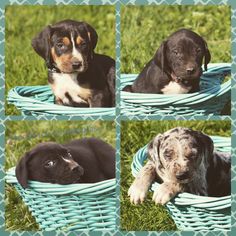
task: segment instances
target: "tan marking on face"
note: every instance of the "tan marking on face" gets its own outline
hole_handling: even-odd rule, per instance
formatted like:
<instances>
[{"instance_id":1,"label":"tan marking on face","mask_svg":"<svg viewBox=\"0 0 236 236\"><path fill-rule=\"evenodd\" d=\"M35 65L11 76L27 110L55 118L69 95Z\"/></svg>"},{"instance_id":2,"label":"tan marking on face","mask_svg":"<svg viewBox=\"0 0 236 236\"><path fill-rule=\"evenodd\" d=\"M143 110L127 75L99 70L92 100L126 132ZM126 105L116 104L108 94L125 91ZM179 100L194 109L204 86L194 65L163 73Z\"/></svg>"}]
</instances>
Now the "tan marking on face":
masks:
<instances>
[{"instance_id":1,"label":"tan marking on face","mask_svg":"<svg viewBox=\"0 0 236 236\"><path fill-rule=\"evenodd\" d=\"M76 44L79 45L85 40L80 36L79 35L76 39Z\"/></svg>"},{"instance_id":2,"label":"tan marking on face","mask_svg":"<svg viewBox=\"0 0 236 236\"><path fill-rule=\"evenodd\" d=\"M63 39L62 40L64 45L69 46L71 43L69 38L67 37L63 37Z\"/></svg>"},{"instance_id":3,"label":"tan marking on face","mask_svg":"<svg viewBox=\"0 0 236 236\"><path fill-rule=\"evenodd\" d=\"M71 64L72 54L68 53L70 54L63 54L60 56L56 55L55 49L54 46L51 50L51 54L53 59L57 66L61 71L66 73L70 73L72 70Z\"/></svg>"}]
</instances>

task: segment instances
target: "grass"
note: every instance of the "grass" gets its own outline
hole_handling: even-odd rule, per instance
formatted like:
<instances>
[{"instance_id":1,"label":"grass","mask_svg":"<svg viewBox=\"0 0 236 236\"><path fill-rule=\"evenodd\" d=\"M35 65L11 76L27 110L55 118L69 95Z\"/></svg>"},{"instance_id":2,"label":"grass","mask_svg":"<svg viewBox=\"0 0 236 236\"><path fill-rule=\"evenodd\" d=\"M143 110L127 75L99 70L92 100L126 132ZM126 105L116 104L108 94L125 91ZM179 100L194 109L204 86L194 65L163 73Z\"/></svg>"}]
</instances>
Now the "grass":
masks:
<instances>
[{"instance_id":1,"label":"grass","mask_svg":"<svg viewBox=\"0 0 236 236\"><path fill-rule=\"evenodd\" d=\"M177 5L173 6L167 5L162 5L158 6L123 6L121 10L121 73L139 73L147 62L151 59L163 40L167 38L172 33L181 28L187 28L192 30L201 35L207 41L212 57L211 62L231 62L231 15L229 6L205 6Z\"/></svg>"},{"instance_id":2,"label":"grass","mask_svg":"<svg viewBox=\"0 0 236 236\"><path fill-rule=\"evenodd\" d=\"M231 136L231 126L230 121L131 121L122 121L121 126L122 133L121 134L121 195L120 199L121 203L121 229L127 231L168 231L177 230L175 224L163 206L157 205L154 204L151 199L152 194L149 193L144 204L136 206L130 203L127 193L128 189L135 178L132 176L130 166L131 166L132 158L137 151L155 137L158 133L162 133L172 128L179 126L192 128L192 129L201 131L209 135Z\"/></svg>"},{"instance_id":3,"label":"grass","mask_svg":"<svg viewBox=\"0 0 236 236\"><path fill-rule=\"evenodd\" d=\"M95 50L96 52L108 55L115 59L115 10L114 6L63 6L20 6L15 5L11 6L7 6L5 14L6 19L5 42L5 95L7 95L10 89L16 86L37 85L47 85L47 71L44 62L35 52L31 46L31 41L33 37L49 24L52 24L65 19L71 19L81 21L85 21L92 25L96 30L99 37L97 46ZM6 101L5 110L6 115L20 115L20 112L12 105L8 105Z\"/></svg>"},{"instance_id":4,"label":"grass","mask_svg":"<svg viewBox=\"0 0 236 236\"><path fill-rule=\"evenodd\" d=\"M18 121L8 121L6 124L6 129L5 166L5 170L16 165L17 161L23 156L26 151L31 149L38 143L46 141L54 141L60 143L64 143L77 138L88 137L96 137L101 138L108 143L115 147L115 126L114 122L94 121ZM22 201L19 195L11 185L7 184L5 186L5 229L9 231L18 230L27 230L25 231L39 230L39 227L34 218L29 211L27 206Z\"/></svg>"}]
</instances>

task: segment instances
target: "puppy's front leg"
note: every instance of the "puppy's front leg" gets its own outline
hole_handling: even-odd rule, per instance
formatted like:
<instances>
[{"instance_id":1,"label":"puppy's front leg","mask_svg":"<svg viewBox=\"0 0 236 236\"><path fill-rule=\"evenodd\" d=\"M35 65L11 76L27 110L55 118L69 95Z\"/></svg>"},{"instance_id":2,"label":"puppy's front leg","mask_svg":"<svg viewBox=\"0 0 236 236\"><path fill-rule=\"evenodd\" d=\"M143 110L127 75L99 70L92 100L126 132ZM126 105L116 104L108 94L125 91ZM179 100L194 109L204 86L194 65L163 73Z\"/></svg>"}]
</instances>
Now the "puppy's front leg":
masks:
<instances>
[{"instance_id":1,"label":"puppy's front leg","mask_svg":"<svg viewBox=\"0 0 236 236\"><path fill-rule=\"evenodd\" d=\"M130 187L128 191L128 196L130 196L130 199L131 203L137 204L143 202L147 194L149 188L155 178L156 174L155 166L153 162L152 161L148 161L145 166L141 169L133 183Z\"/></svg>"},{"instance_id":2,"label":"puppy's front leg","mask_svg":"<svg viewBox=\"0 0 236 236\"><path fill-rule=\"evenodd\" d=\"M182 185L178 183L164 182L154 191L153 197L153 201L157 204L161 204L163 205L170 201L177 193L183 192L183 187Z\"/></svg>"}]
</instances>

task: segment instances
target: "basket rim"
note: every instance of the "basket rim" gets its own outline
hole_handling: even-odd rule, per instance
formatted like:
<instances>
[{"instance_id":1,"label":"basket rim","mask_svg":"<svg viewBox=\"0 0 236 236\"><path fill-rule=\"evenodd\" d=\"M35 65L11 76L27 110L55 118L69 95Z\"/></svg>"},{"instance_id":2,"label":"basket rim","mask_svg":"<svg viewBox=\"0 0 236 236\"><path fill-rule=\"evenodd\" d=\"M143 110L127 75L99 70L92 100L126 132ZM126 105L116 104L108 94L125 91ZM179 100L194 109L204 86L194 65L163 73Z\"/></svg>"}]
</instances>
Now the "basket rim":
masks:
<instances>
[{"instance_id":1,"label":"basket rim","mask_svg":"<svg viewBox=\"0 0 236 236\"><path fill-rule=\"evenodd\" d=\"M209 88L201 90L200 92L191 93L187 94L181 94L175 95L177 94L167 95L161 94L139 93L133 93L124 91L120 91L121 99L124 103L126 102L139 104L140 103L144 106L146 102L149 105L166 105L166 103L170 104L174 103L179 105L182 104L187 105L185 104L192 105L196 103L195 101L196 99L198 103L212 97L220 96L223 93L225 93L231 89L231 79L220 85L220 89L216 88L216 85ZM204 72L202 78L207 75L211 73L219 74L219 70L227 70L229 74L231 70L231 63L211 63L208 67L208 71ZM135 80L137 74L121 74L121 85L125 83L124 80L128 78L131 82Z\"/></svg>"},{"instance_id":2,"label":"basket rim","mask_svg":"<svg viewBox=\"0 0 236 236\"><path fill-rule=\"evenodd\" d=\"M176 195L176 197L174 198L169 202L166 205L174 203L173 204L181 206L185 206L189 205L200 208L205 208L209 210L218 210L227 208L231 207L231 195L220 197L215 197L201 196L185 192ZM143 164L141 161L145 161L147 158L147 152L146 152L148 143L146 145L139 149L135 154L131 165L132 175L135 177L139 171ZM217 145L215 146L214 144L214 146L219 148L221 143L224 142L223 146L221 147L227 147L231 146L231 137L211 136L210 136L215 144L216 141ZM156 182L154 182L151 186L151 190L154 191L160 184Z\"/></svg>"},{"instance_id":3,"label":"basket rim","mask_svg":"<svg viewBox=\"0 0 236 236\"><path fill-rule=\"evenodd\" d=\"M76 194L84 194L95 195L111 191L111 190L115 190L116 186L116 178L112 178L114 179L110 179L94 183L79 183L63 185L59 184L48 183L36 181L29 180L28 183L28 188L24 191L29 191L33 190L33 191L47 194L51 195L55 195ZM15 167L12 167L6 171L5 180L7 183L12 184L16 184L20 186L15 175Z\"/></svg>"},{"instance_id":4,"label":"basket rim","mask_svg":"<svg viewBox=\"0 0 236 236\"><path fill-rule=\"evenodd\" d=\"M42 96L53 96L51 89L49 85L37 85L35 86L17 86L9 90L7 97L7 101L11 104L15 105L19 109L35 112L41 112L53 114L66 114L70 115L70 114L74 115L76 114L85 116L92 115L110 115L114 116L115 114L116 107L98 107L94 108L86 107L88 108L76 107L64 106L52 103L48 101L41 101L32 97L22 95L25 93L31 93L34 95L40 94Z\"/></svg>"}]
</instances>

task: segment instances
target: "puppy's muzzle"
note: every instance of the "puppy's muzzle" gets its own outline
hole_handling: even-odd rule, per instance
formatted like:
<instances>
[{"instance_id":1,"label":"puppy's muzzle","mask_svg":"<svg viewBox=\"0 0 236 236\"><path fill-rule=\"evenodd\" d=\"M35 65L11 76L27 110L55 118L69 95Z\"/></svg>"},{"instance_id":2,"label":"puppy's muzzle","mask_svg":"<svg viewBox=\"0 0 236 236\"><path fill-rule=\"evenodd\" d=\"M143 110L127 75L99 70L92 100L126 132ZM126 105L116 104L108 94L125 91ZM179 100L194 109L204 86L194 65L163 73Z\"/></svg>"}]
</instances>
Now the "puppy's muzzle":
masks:
<instances>
[{"instance_id":1,"label":"puppy's muzzle","mask_svg":"<svg viewBox=\"0 0 236 236\"><path fill-rule=\"evenodd\" d=\"M176 173L176 178L181 181L184 180L188 179L190 175L190 171L188 169L187 171L183 171Z\"/></svg>"},{"instance_id":2,"label":"puppy's muzzle","mask_svg":"<svg viewBox=\"0 0 236 236\"><path fill-rule=\"evenodd\" d=\"M75 70L80 69L82 65L82 62L80 61L74 61L76 62L72 62L72 68Z\"/></svg>"},{"instance_id":3,"label":"puppy's muzzle","mask_svg":"<svg viewBox=\"0 0 236 236\"><path fill-rule=\"evenodd\" d=\"M186 71L188 75L193 75L191 74L195 73L196 69L193 67L188 67L186 70Z\"/></svg>"}]
</instances>

